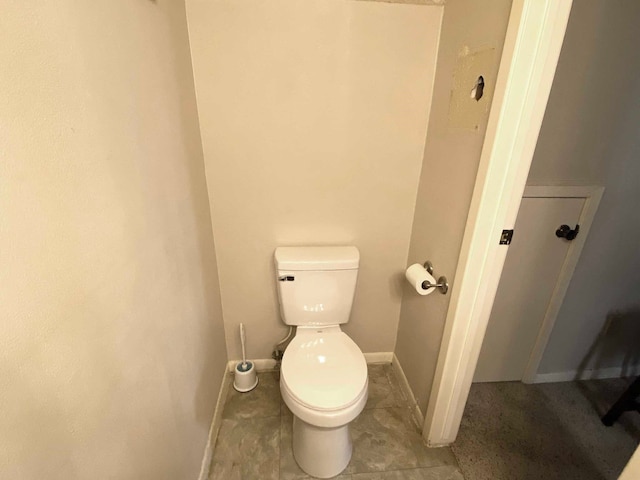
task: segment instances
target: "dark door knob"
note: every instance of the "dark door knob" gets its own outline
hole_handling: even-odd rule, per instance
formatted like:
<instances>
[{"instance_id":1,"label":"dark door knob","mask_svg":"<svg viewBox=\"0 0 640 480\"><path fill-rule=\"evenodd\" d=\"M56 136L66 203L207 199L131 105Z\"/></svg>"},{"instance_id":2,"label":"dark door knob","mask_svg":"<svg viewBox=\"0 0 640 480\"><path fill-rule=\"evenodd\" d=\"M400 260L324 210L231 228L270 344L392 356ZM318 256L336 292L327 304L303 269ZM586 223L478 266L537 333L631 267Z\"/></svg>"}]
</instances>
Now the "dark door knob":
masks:
<instances>
[{"instance_id":1,"label":"dark door knob","mask_svg":"<svg viewBox=\"0 0 640 480\"><path fill-rule=\"evenodd\" d=\"M556 231L556 236L560 238L564 238L569 241L574 240L579 232L579 225L576 225L575 229L571 229L567 224L562 224Z\"/></svg>"}]
</instances>

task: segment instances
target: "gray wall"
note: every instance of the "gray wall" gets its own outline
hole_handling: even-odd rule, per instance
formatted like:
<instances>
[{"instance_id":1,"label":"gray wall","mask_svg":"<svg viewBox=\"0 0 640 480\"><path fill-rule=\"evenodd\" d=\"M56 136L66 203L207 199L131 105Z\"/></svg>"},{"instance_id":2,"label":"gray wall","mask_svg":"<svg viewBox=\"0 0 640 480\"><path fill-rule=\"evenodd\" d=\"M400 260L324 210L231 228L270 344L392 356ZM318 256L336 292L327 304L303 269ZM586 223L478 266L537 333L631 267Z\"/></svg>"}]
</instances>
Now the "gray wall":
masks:
<instances>
[{"instance_id":1,"label":"gray wall","mask_svg":"<svg viewBox=\"0 0 640 480\"><path fill-rule=\"evenodd\" d=\"M544 355L539 373L567 372L585 368L603 368L638 363L633 352L640 345L638 335L640 323L640 216L640 111L640 2L597 0L579 0L574 2L562 51L528 181L529 185L604 185L606 190ZM608 317L614 320L606 334L598 337Z\"/></svg>"},{"instance_id":2,"label":"gray wall","mask_svg":"<svg viewBox=\"0 0 640 480\"><path fill-rule=\"evenodd\" d=\"M411 237L408 264L433 260L437 275L446 274L456 288L454 276L479 162L490 105L511 7L511 0L480 2L473 0L450 0L445 7L436 70L433 98ZM433 294L426 298L418 295L403 281L403 294L399 326L395 351L421 409L425 413L435 370L450 295ZM484 75L486 85L485 96L479 103L469 98L472 82L480 74Z\"/></svg>"}]
</instances>

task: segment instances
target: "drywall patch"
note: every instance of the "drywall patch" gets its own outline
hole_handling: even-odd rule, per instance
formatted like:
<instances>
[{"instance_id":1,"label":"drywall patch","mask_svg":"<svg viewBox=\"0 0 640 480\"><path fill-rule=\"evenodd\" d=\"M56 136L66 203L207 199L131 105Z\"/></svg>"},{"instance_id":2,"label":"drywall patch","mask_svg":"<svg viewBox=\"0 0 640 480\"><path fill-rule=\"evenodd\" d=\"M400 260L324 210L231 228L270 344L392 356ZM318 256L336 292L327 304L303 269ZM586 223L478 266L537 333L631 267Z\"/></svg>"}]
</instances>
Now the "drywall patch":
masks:
<instances>
[{"instance_id":1,"label":"drywall patch","mask_svg":"<svg viewBox=\"0 0 640 480\"><path fill-rule=\"evenodd\" d=\"M459 53L453 75L449 107L448 123L449 127L468 130L478 130L481 124L487 120L491 102L495 81L489 74L495 71L495 63L496 59L495 48L491 47L473 51L465 45ZM476 95L479 79L482 78L482 87L483 93L478 99Z\"/></svg>"}]
</instances>

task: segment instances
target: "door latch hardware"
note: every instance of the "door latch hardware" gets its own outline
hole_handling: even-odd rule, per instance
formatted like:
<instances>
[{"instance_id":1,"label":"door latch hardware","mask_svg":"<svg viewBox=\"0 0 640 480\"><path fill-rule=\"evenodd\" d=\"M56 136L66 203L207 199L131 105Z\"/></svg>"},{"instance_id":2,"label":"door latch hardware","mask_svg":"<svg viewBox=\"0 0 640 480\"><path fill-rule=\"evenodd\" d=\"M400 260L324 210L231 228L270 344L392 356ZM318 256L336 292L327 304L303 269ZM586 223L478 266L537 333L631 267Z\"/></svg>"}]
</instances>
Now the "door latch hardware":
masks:
<instances>
[{"instance_id":1,"label":"door latch hardware","mask_svg":"<svg viewBox=\"0 0 640 480\"><path fill-rule=\"evenodd\" d=\"M510 230L503 230L500 239L499 244L502 245L510 245L512 241L514 230L512 229Z\"/></svg>"},{"instance_id":2,"label":"door latch hardware","mask_svg":"<svg viewBox=\"0 0 640 480\"><path fill-rule=\"evenodd\" d=\"M294 281L296 277L292 276L283 275L278 277L278 280L282 282L289 281Z\"/></svg>"}]
</instances>

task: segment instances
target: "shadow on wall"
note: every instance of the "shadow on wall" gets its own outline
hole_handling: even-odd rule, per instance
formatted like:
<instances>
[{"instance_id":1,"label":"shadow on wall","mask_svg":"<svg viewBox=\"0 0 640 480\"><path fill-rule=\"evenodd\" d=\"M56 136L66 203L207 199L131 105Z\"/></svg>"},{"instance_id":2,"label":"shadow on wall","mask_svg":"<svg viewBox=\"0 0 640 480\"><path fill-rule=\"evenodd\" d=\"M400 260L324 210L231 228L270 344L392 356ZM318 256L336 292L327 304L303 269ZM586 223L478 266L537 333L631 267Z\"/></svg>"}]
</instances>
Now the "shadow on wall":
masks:
<instances>
[{"instance_id":1,"label":"shadow on wall","mask_svg":"<svg viewBox=\"0 0 640 480\"><path fill-rule=\"evenodd\" d=\"M640 318L640 307L634 307L627 310L614 310L608 314L601 330L579 366L578 373L579 378L588 370L596 370L610 366L610 359L620 358L618 365L622 365L621 376L633 375L636 368L640 363Z\"/></svg>"},{"instance_id":2,"label":"shadow on wall","mask_svg":"<svg viewBox=\"0 0 640 480\"><path fill-rule=\"evenodd\" d=\"M634 307L627 310L615 310L608 314L601 330L578 368L577 378L588 378L587 372L592 369L596 371L601 368L607 368L611 363L610 359L615 358L621 359L618 364L623 366L620 376L625 378L613 378L592 382L577 382L578 388L593 407L598 416L602 417L628 388L634 380L633 376L637 373L640 360L640 307ZM627 415L638 415L633 412L628 414L621 416L617 422L631 437L640 443L640 430L636 421Z\"/></svg>"},{"instance_id":3,"label":"shadow on wall","mask_svg":"<svg viewBox=\"0 0 640 480\"><path fill-rule=\"evenodd\" d=\"M186 210L194 214L193 223L196 228L194 244L192 250L193 254L201 268L200 296L204 307L202 313L204 321L200 324L193 348L202 355L202 363L193 367L199 369L199 377L193 401L196 422L208 431L213 415L223 376L226 370L227 355L222 318L219 281L217 271L217 263L204 166L204 162L190 51L185 8L184 2L169 2L167 7L171 12L168 25L171 35L180 40L173 43L172 58L177 67L175 80L180 96L178 107L182 137L184 141L185 154L191 161L186 163L185 180L193 194L190 199L191 208ZM148 0L156 5L158 0ZM169 199L169 203L174 203L175 199Z\"/></svg>"}]
</instances>

